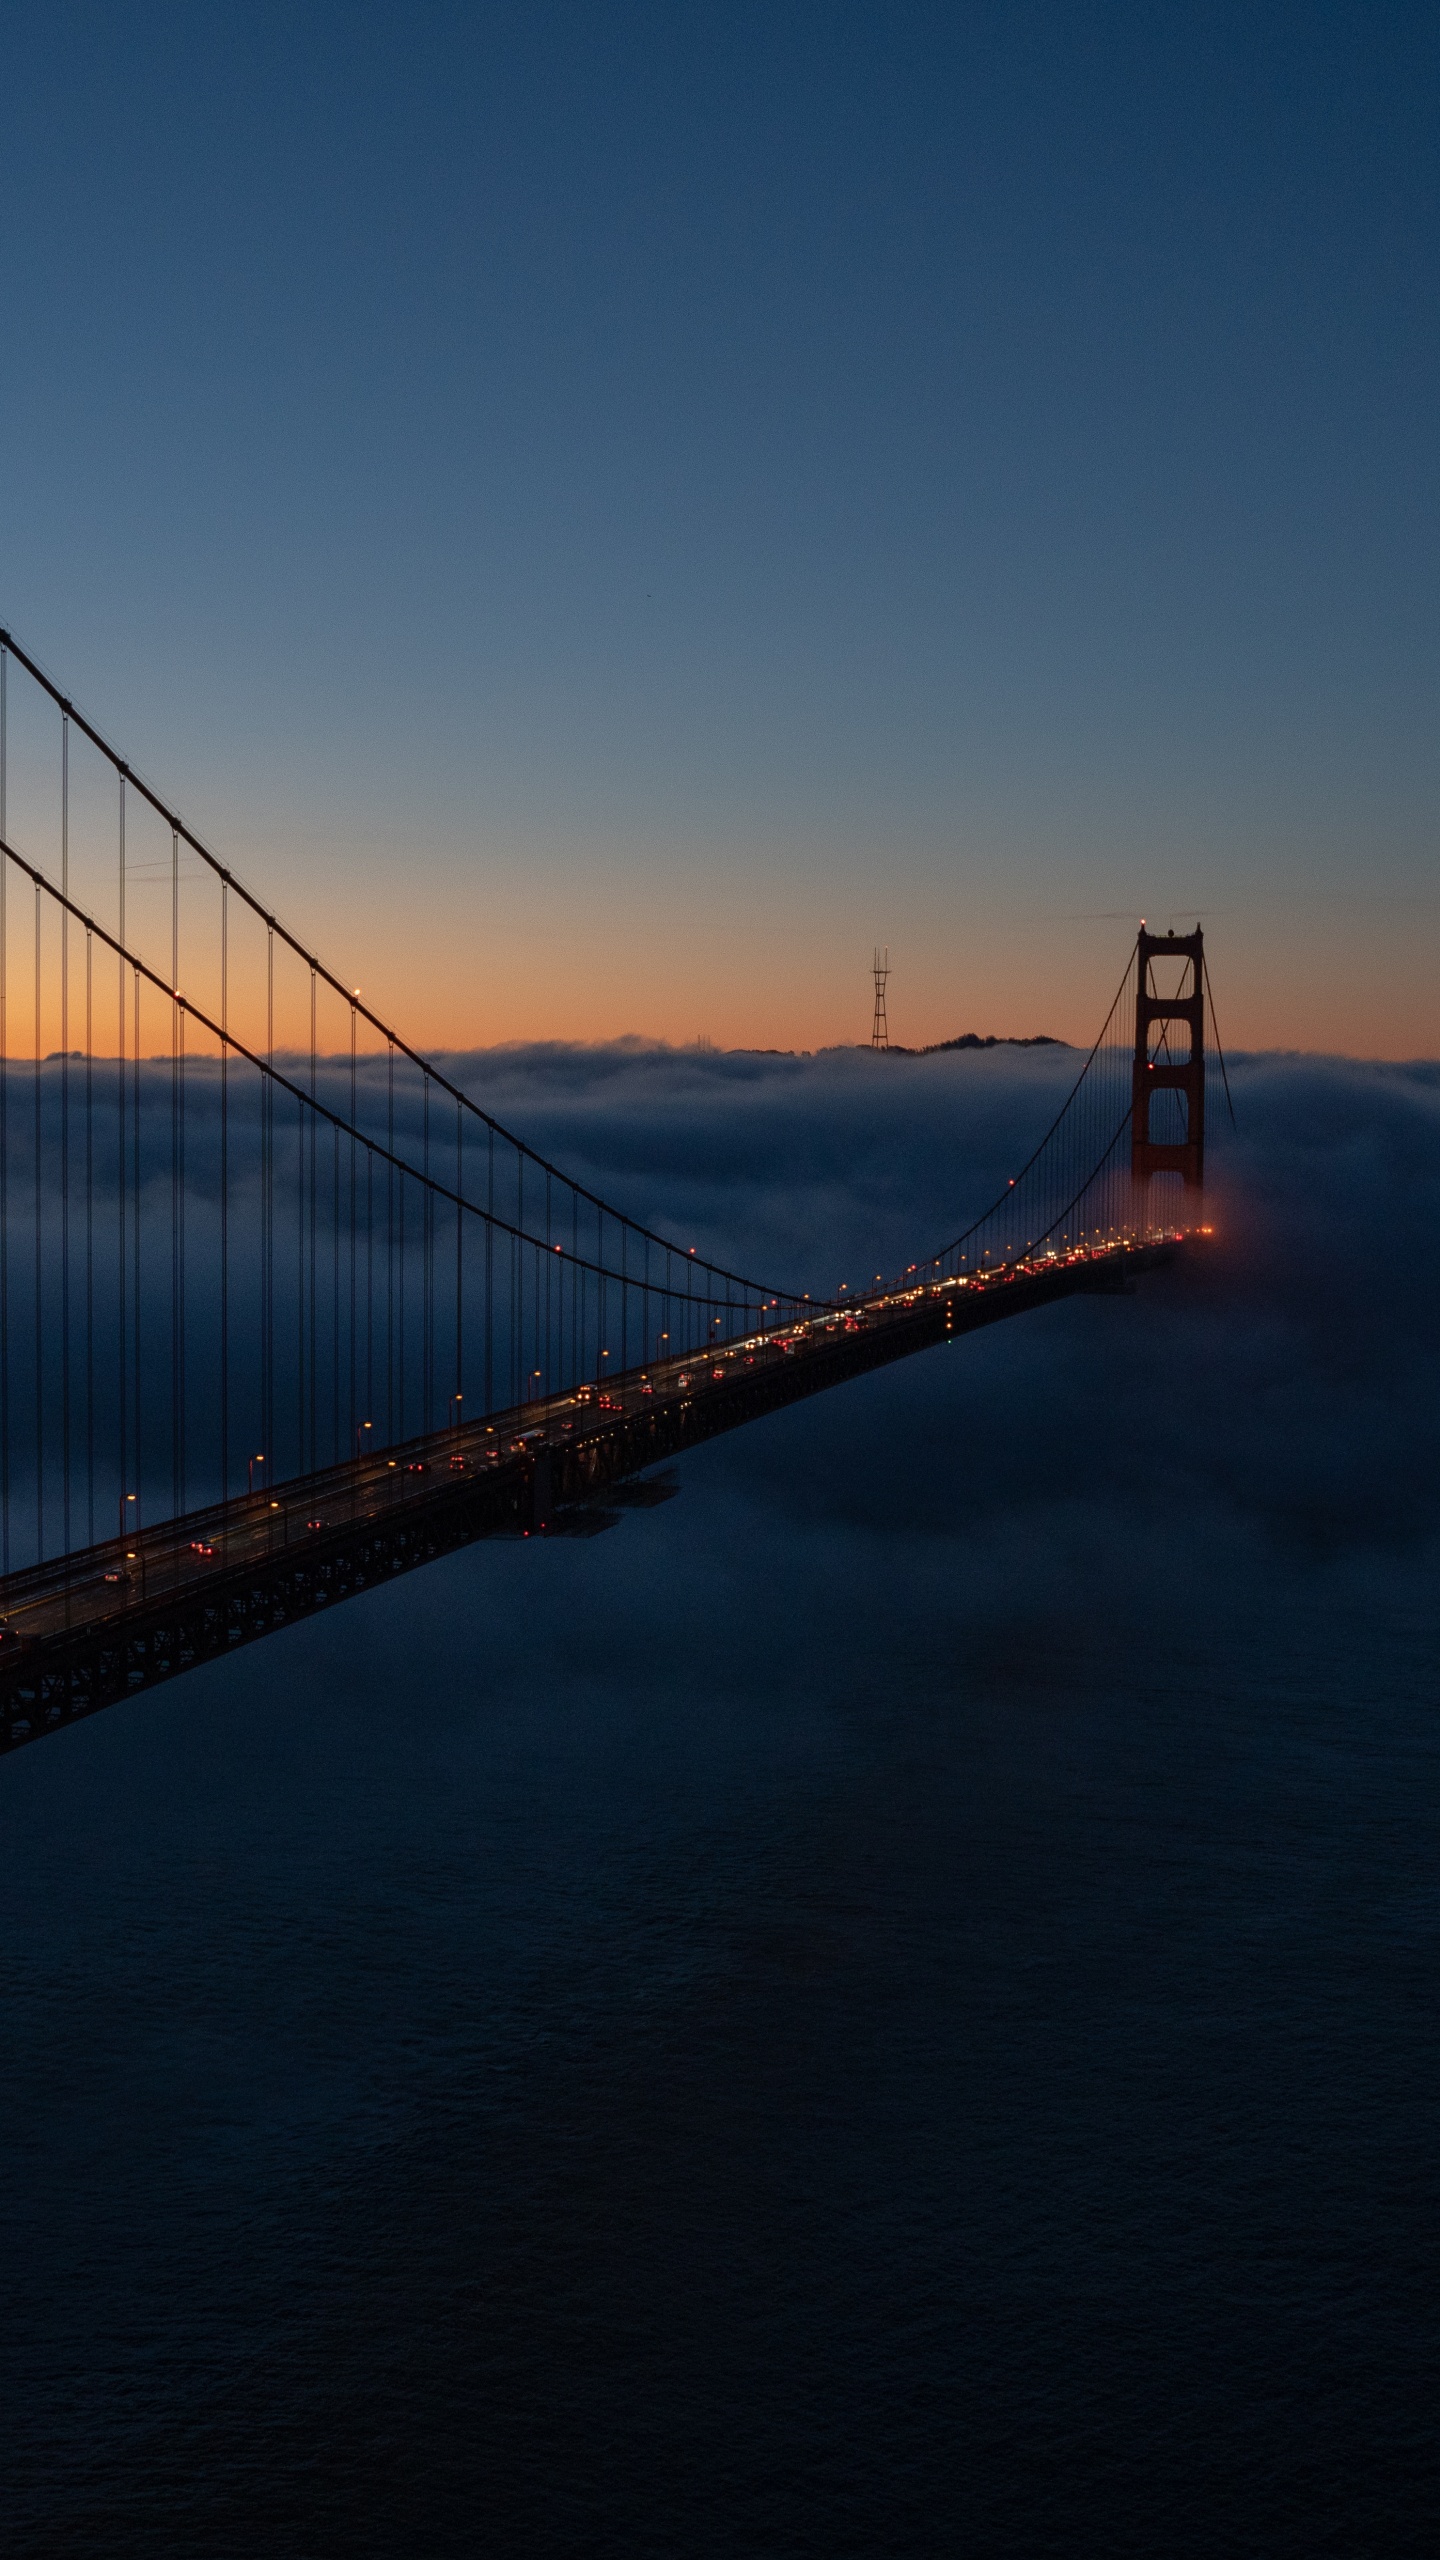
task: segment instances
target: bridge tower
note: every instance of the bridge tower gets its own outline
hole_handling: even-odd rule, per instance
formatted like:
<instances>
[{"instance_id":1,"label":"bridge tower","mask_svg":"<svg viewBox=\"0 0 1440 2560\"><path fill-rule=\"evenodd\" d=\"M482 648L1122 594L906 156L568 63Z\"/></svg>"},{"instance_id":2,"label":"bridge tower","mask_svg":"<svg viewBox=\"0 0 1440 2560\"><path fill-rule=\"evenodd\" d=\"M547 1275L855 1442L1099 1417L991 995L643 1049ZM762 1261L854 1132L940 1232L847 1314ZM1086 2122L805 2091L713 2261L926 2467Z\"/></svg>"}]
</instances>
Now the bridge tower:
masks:
<instances>
[{"instance_id":1,"label":"bridge tower","mask_svg":"<svg viewBox=\"0 0 1440 2560\"><path fill-rule=\"evenodd\" d=\"M1137 945L1137 995L1131 1127L1131 1167L1133 1179L1147 1184L1155 1172L1179 1171L1187 1188L1202 1189L1204 1158L1204 978L1203 935L1199 924L1191 936L1151 935L1141 924ZM1167 1090L1183 1097L1186 1130L1183 1139L1156 1142L1149 1131L1153 1096ZM1156 960L1181 963L1178 993L1156 993L1151 972ZM1188 1054L1182 1054L1171 1025L1188 1027ZM1151 1032L1156 1023L1162 1027L1158 1050L1152 1054Z\"/></svg>"}]
</instances>

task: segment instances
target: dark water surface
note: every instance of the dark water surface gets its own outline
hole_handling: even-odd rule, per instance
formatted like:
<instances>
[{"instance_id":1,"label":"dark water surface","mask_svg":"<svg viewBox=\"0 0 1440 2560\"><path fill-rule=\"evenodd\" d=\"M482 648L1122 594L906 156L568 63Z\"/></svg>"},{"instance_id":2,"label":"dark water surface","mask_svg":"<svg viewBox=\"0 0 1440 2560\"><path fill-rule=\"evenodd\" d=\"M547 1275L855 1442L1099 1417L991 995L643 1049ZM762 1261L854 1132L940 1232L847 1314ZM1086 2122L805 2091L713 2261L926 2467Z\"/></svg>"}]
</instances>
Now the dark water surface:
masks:
<instances>
[{"instance_id":1,"label":"dark water surface","mask_svg":"<svg viewBox=\"0 0 1440 2560\"><path fill-rule=\"evenodd\" d=\"M1437 2483L1440 1645L1434 1565L1433 1410L1398 1301L1373 1338L1234 1264L1118 1302L1060 1309L849 1388L686 1461L683 1499L587 1546L495 1547L462 1557L0 1764L6 2548L18 2555L1396 2552L1429 2545Z\"/></svg>"}]
</instances>

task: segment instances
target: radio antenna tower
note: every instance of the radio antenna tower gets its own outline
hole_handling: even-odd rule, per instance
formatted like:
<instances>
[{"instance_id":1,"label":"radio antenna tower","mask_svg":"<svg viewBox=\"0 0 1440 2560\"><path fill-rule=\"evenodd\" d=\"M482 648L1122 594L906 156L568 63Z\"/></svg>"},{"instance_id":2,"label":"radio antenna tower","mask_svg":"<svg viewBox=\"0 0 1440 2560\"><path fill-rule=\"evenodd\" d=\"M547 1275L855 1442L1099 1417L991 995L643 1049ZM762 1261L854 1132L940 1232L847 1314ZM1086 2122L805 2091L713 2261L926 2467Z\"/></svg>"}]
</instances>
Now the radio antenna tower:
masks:
<instances>
[{"instance_id":1,"label":"radio antenna tower","mask_svg":"<svg viewBox=\"0 0 1440 2560\"><path fill-rule=\"evenodd\" d=\"M887 946L882 959L881 950L876 946L874 953L873 971L874 983L874 1009L871 1045L873 1049L889 1049L886 1002L886 985L890 971Z\"/></svg>"}]
</instances>

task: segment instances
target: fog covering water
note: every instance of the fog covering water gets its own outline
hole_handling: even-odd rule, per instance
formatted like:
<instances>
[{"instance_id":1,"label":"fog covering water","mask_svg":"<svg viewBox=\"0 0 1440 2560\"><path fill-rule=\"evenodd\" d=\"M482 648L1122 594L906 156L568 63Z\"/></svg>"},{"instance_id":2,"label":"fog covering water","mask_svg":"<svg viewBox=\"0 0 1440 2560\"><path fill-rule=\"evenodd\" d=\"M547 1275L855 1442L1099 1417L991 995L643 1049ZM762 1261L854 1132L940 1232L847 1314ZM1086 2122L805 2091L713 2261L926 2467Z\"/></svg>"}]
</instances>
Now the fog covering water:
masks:
<instances>
[{"instance_id":1,"label":"fog covering water","mask_svg":"<svg viewBox=\"0 0 1440 2560\"><path fill-rule=\"evenodd\" d=\"M1403 2549L1435 2497L1438 1721L1435 1251L1440 1243L1440 1068L1256 1057L1231 1066L1240 1131L1215 1151L1214 1250L1123 1299L1064 1304L842 1389L684 1460L681 1499L596 1541L479 1548L21 1753L2 1767L7 2523L17 2553L1192 2551ZM502 1052L462 1062L476 1098L642 1218L806 1287L859 1282L953 1232L1027 1149L1066 1061L1039 1051L925 1059L728 1057L628 1049Z\"/></svg>"}]
</instances>

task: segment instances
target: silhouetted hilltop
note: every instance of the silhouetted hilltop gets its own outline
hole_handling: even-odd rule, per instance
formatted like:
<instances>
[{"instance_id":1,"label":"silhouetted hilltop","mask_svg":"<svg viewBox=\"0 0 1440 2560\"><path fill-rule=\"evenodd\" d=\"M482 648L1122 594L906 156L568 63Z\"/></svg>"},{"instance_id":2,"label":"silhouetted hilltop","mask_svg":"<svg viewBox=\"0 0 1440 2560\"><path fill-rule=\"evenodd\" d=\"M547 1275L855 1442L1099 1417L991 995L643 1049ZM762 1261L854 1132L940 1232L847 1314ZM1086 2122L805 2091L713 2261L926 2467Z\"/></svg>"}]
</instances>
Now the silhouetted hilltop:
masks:
<instances>
[{"instance_id":1,"label":"silhouetted hilltop","mask_svg":"<svg viewBox=\"0 0 1440 2560\"><path fill-rule=\"evenodd\" d=\"M916 1048L892 1041L880 1055L919 1057L965 1050L988 1050L999 1046L1038 1047L1045 1046L1070 1047L1070 1043L1050 1035L984 1035L968 1032L956 1037ZM814 1051L789 1049L772 1046L760 1047L745 1046L722 1053L734 1056L761 1057L821 1057L855 1053L870 1054L870 1042L832 1044ZM686 1046L697 1054L717 1054L709 1041L702 1041Z\"/></svg>"},{"instance_id":2,"label":"silhouetted hilltop","mask_svg":"<svg viewBox=\"0 0 1440 2560\"><path fill-rule=\"evenodd\" d=\"M999 1046L1070 1046L1052 1035L984 1035L968 1032L949 1039L915 1048L892 1042L884 1053L911 1056L924 1056L962 1050L989 1049Z\"/></svg>"}]
</instances>

